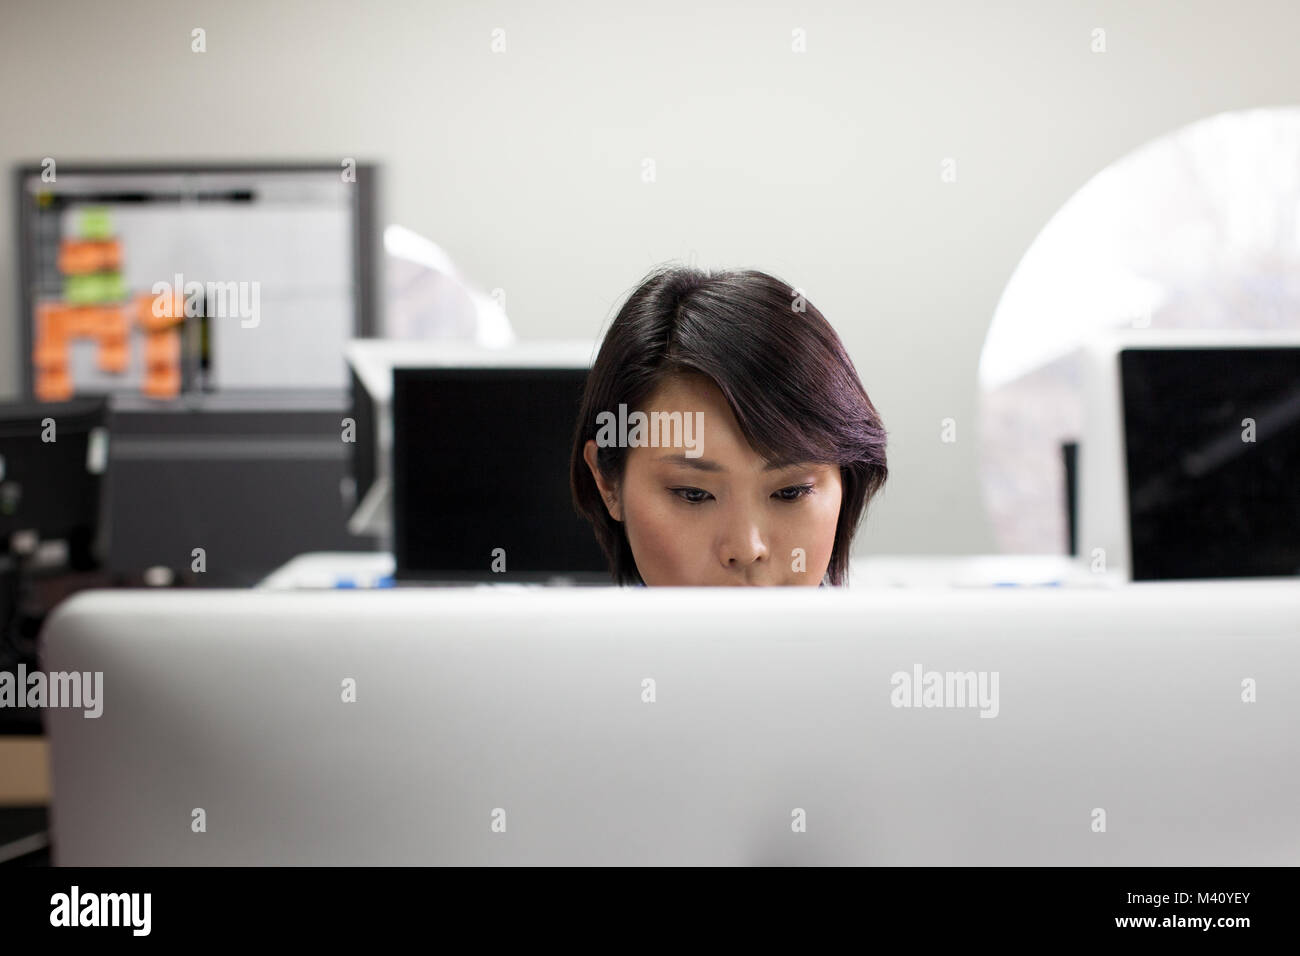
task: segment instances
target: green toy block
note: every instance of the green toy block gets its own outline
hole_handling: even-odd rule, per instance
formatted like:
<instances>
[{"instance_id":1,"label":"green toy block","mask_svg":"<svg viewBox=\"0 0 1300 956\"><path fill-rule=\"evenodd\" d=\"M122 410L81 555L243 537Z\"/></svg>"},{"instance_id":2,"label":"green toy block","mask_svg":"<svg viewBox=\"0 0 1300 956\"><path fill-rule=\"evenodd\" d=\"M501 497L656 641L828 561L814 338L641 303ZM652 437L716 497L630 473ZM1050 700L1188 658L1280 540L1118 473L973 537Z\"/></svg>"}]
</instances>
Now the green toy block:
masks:
<instances>
[{"instance_id":1,"label":"green toy block","mask_svg":"<svg viewBox=\"0 0 1300 956\"><path fill-rule=\"evenodd\" d=\"M89 274L68 276L64 277L64 298L71 304L81 305L120 302L126 298L126 286L123 276L118 272L102 272Z\"/></svg>"},{"instance_id":2,"label":"green toy block","mask_svg":"<svg viewBox=\"0 0 1300 956\"><path fill-rule=\"evenodd\" d=\"M64 278L64 299L71 304L79 305L92 304L99 301L100 282L96 274L70 275Z\"/></svg>"},{"instance_id":3,"label":"green toy block","mask_svg":"<svg viewBox=\"0 0 1300 956\"><path fill-rule=\"evenodd\" d=\"M101 302L119 302L124 300L127 296L126 284L123 275L119 272L104 272L99 274L101 281Z\"/></svg>"},{"instance_id":4,"label":"green toy block","mask_svg":"<svg viewBox=\"0 0 1300 956\"><path fill-rule=\"evenodd\" d=\"M113 234L111 211L105 207L85 207L80 210L79 225L79 231L81 238L89 240L105 240L111 238Z\"/></svg>"}]
</instances>

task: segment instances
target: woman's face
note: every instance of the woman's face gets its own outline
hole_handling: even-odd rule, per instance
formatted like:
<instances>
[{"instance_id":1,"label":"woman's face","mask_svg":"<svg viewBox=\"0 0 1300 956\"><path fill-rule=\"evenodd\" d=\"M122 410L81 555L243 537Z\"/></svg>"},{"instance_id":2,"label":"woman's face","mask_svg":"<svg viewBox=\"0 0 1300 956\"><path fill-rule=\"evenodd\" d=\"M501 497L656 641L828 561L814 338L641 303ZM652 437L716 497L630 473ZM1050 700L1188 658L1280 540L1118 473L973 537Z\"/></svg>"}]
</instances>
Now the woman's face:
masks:
<instances>
[{"instance_id":1,"label":"woman's face","mask_svg":"<svg viewBox=\"0 0 1300 956\"><path fill-rule=\"evenodd\" d=\"M667 378L641 411L690 414L702 411L701 430L689 457L684 447L630 447L621 486L611 485L596 470L596 440L586 442L585 457L612 516L624 525L639 573L648 586L819 586L831 559L842 493L839 467L831 464L789 463L773 468L747 444L722 393L708 378L691 373Z\"/></svg>"}]
</instances>

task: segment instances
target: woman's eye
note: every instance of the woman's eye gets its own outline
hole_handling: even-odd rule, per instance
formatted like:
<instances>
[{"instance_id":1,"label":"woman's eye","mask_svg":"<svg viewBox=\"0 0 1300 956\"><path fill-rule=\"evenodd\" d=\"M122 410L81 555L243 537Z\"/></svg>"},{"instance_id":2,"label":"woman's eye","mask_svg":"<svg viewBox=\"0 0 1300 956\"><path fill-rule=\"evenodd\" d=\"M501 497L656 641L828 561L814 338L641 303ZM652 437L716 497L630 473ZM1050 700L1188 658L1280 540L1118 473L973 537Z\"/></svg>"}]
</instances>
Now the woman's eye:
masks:
<instances>
[{"instance_id":1,"label":"woman's eye","mask_svg":"<svg viewBox=\"0 0 1300 956\"><path fill-rule=\"evenodd\" d=\"M787 501L795 501L811 493L813 489L811 483L806 485L792 486L781 490L776 493L780 500Z\"/></svg>"},{"instance_id":2,"label":"woman's eye","mask_svg":"<svg viewBox=\"0 0 1300 956\"><path fill-rule=\"evenodd\" d=\"M713 496L708 492L697 488L682 487L669 489L674 495L691 504L697 504L702 503ZM782 489L773 495L779 500L789 502L797 501L813 492L813 487L810 483L804 485L792 486Z\"/></svg>"},{"instance_id":3,"label":"woman's eye","mask_svg":"<svg viewBox=\"0 0 1300 956\"><path fill-rule=\"evenodd\" d=\"M708 492L697 488L673 488L669 490L683 500L693 504L701 503L711 496Z\"/></svg>"}]
</instances>

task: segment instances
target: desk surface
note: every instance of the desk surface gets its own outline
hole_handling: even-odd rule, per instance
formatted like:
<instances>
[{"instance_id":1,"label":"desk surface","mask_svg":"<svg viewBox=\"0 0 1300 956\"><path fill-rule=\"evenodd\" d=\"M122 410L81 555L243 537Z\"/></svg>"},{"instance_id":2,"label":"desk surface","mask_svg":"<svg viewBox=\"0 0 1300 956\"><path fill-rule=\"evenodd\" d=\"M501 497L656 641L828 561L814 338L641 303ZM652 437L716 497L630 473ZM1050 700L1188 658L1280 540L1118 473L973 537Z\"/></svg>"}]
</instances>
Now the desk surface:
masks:
<instances>
[{"instance_id":1,"label":"desk surface","mask_svg":"<svg viewBox=\"0 0 1300 956\"><path fill-rule=\"evenodd\" d=\"M1067 556L1045 555L909 555L905 556L867 556L851 558L849 579L851 588L1039 586L1112 587L1119 583L1111 577L1091 573L1083 562ZM390 585L396 568L391 552L313 552L297 556L258 583L259 588L277 590L384 587Z\"/></svg>"}]
</instances>

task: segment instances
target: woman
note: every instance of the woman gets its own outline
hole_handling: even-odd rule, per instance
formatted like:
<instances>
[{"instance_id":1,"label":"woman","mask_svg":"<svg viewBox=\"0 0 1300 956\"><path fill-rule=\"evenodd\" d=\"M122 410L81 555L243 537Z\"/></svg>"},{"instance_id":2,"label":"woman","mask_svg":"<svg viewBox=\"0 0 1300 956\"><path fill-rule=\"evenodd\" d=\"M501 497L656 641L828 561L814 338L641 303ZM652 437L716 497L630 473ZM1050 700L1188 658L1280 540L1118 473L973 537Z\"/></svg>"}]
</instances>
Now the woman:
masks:
<instances>
[{"instance_id":1,"label":"woman","mask_svg":"<svg viewBox=\"0 0 1300 956\"><path fill-rule=\"evenodd\" d=\"M815 307L785 283L757 270L708 272L688 267L663 267L651 273L629 297L606 334L587 381L572 448L570 481L576 508L591 522L617 583L659 586L846 585L851 543L867 505L886 481L886 432L838 336Z\"/></svg>"}]
</instances>

